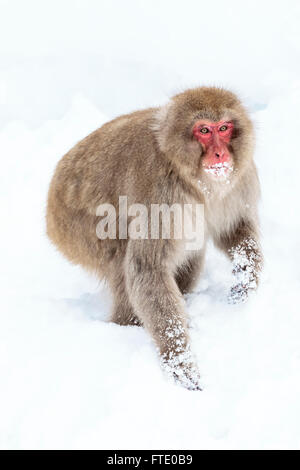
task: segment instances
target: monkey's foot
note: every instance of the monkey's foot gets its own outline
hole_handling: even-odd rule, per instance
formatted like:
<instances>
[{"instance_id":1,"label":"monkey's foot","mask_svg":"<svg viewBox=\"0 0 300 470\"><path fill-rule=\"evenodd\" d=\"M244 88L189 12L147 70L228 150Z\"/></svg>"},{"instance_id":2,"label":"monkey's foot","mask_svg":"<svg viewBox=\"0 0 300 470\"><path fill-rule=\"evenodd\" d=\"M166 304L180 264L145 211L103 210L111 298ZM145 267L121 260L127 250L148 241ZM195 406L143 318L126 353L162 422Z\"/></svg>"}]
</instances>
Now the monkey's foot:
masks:
<instances>
[{"instance_id":1,"label":"monkey's foot","mask_svg":"<svg viewBox=\"0 0 300 470\"><path fill-rule=\"evenodd\" d=\"M138 318L134 315L127 315L121 314L123 315L118 314L118 312L114 312L110 320L111 321L121 326L142 326L142 324Z\"/></svg>"},{"instance_id":2,"label":"monkey's foot","mask_svg":"<svg viewBox=\"0 0 300 470\"><path fill-rule=\"evenodd\" d=\"M193 361L192 361L190 352L187 351L174 357L170 357L162 356L162 367L166 374L170 378L178 384L192 391L202 391L200 384L200 375L197 367Z\"/></svg>"}]
</instances>

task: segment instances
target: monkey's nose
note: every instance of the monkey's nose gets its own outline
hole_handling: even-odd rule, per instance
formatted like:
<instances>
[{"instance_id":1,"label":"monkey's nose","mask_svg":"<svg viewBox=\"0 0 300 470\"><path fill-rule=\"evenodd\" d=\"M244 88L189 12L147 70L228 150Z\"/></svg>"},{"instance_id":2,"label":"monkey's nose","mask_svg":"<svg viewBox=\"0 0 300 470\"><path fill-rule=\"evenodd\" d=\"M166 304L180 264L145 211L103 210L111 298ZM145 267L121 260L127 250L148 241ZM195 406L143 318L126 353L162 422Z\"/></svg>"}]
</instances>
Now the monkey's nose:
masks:
<instances>
[{"instance_id":1,"label":"monkey's nose","mask_svg":"<svg viewBox=\"0 0 300 470\"><path fill-rule=\"evenodd\" d=\"M215 153L216 158L220 158L220 154L219 153Z\"/></svg>"}]
</instances>

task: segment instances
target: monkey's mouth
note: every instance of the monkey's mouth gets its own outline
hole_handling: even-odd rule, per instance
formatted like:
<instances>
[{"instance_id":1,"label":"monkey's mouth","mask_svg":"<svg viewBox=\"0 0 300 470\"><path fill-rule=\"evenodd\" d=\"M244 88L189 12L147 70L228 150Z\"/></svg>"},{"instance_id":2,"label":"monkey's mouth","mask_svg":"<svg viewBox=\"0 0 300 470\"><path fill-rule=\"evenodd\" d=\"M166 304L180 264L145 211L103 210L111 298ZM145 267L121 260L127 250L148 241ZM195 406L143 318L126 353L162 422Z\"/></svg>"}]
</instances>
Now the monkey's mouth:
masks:
<instances>
[{"instance_id":1,"label":"monkey's mouth","mask_svg":"<svg viewBox=\"0 0 300 470\"><path fill-rule=\"evenodd\" d=\"M224 163L216 163L216 164L205 167L204 166L204 171L210 175L219 178L225 177L225 178L229 176L233 169L232 165L227 162L222 162Z\"/></svg>"}]
</instances>

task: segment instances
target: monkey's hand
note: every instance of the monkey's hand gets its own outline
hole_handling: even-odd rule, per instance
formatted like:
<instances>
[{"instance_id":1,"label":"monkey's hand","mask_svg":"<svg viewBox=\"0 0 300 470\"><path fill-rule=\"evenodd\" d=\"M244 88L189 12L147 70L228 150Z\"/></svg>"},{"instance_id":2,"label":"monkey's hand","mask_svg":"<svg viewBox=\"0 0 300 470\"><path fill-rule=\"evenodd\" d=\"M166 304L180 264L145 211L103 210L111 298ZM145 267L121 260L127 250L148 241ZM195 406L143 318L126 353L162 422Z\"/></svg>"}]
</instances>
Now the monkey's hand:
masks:
<instances>
[{"instance_id":1,"label":"monkey's hand","mask_svg":"<svg viewBox=\"0 0 300 470\"><path fill-rule=\"evenodd\" d=\"M229 304L233 304L244 303L248 298L249 294L249 290L246 285L245 286L242 282L231 287L230 292L228 296L228 302Z\"/></svg>"},{"instance_id":2,"label":"monkey's hand","mask_svg":"<svg viewBox=\"0 0 300 470\"><path fill-rule=\"evenodd\" d=\"M200 384L200 375L197 367L192 359L190 351L186 351L174 357L168 355L163 355L161 359L163 369L169 377L173 380L178 384L192 391L202 391Z\"/></svg>"},{"instance_id":3,"label":"monkey's hand","mask_svg":"<svg viewBox=\"0 0 300 470\"><path fill-rule=\"evenodd\" d=\"M252 269L248 271L247 266L240 267L242 266L235 266L233 272L236 279L236 283L231 287L230 292L228 296L228 303L233 304L243 303L246 302L250 294L254 292L257 288L256 276Z\"/></svg>"},{"instance_id":4,"label":"monkey's hand","mask_svg":"<svg viewBox=\"0 0 300 470\"><path fill-rule=\"evenodd\" d=\"M257 288L261 266L262 257L258 249L258 244L252 239L246 239L240 244L229 251L233 260L233 273L236 282L230 291L228 298L228 302L232 304L241 303L245 302L248 298L250 293L255 291Z\"/></svg>"}]
</instances>

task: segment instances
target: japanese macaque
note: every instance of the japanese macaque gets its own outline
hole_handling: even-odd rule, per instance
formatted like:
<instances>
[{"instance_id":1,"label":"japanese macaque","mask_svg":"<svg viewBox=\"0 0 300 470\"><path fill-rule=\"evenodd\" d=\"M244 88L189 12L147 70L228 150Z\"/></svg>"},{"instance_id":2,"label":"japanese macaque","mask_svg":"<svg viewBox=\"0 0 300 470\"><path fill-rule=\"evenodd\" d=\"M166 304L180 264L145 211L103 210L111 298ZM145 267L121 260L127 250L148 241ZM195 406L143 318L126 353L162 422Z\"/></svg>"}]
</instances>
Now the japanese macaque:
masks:
<instances>
[{"instance_id":1,"label":"japanese macaque","mask_svg":"<svg viewBox=\"0 0 300 470\"><path fill-rule=\"evenodd\" d=\"M200 390L198 370L191 351L183 295L192 291L198 281L203 264L206 240L211 238L217 247L224 251L232 261L236 280L229 294L229 302L244 301L250 292L257 288L263 257L260 250L257 205L260 191L256 168L253 159L254 140L252 123L238 98L232 92L212 87L201 87L188 90L173 97L166 106L138 111L117 118L105 124L80 142L64 156L58 164L50 186L47 213L47 231L50 238L69 260L86 268L108 282L114 298L111 320L121 325L143 325L152 337L159 351L162 365L169 375L190 390ZM204 242L198 250L187 250L185 240L161 237L128 238L116 231L116 237L100 239L96 233L99 216L96 209L102 204L110 204L116 209L117 227L121 224L118 201L120 196L127 196L128 204L142 204L150 210L152 204L167 205L204 204Z\"/></svg>"}]
</instances>

